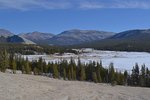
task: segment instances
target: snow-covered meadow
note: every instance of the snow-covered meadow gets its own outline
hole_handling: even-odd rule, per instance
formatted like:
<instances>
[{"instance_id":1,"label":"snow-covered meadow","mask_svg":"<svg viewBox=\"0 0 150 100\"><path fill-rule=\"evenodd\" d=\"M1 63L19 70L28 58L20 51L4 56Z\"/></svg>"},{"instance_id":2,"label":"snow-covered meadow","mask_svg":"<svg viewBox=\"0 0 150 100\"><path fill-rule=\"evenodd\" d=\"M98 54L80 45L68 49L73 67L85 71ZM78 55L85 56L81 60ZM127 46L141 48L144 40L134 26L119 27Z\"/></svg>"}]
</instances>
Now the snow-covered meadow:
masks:
<instances>
[{"instance_id":1,"label":"snow-covered meadow","mask_svg":"<svg viewBox=\"0 0 150 100\"><path fill-rule=\"evenodd\" d=\"M150 69L150 53L142 52L128 52L112 51L104 51L89 49L83 49L82 52L84 52L77 55L70 53L66 53L62 55L57 54L49 55L29 55L23 56L26 58L27 56L30 61L34 60L38 60L40 56L41 57L47 62L58 62L64 59L68 61L69 61L71 57L76 61L78 60L78 57L80 57L82 63L88 63L92 61L94 61L98 62L102 61L102 63L104 67L108 67L110 63L114 63L114 67L120 70L131 70L132 68L135 64L136 63L138 63L140 66L144 64L145 64L147 68L148 66Z\"/></svg>"}]
</instances>

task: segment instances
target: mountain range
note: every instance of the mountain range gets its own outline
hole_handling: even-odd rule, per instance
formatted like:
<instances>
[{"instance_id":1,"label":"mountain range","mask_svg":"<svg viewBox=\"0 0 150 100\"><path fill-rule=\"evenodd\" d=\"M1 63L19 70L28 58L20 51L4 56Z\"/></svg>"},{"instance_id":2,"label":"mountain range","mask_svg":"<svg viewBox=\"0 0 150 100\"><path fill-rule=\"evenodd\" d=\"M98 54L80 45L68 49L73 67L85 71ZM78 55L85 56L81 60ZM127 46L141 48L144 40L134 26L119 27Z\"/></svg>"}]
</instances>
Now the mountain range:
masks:
<instances>
[{"instance_id":1,"label":"mountain range","mask_svg":"<svg viewBox=\"0 0 150 100\"><path fill-rule=\"evenodd\" d=\"M90 47L102 49L120 48L123 49L130 49L132 48L144 46L143 50L144 49L148 48L146 46L150 47L150 29L140 29L124 31L119 33L110 32L91 30L79 30L77 29L69 30L62 32L59 34L55 35L51 33L37 32L36 30L35 32L23 33L16 35L9 31L4 29L0 29L0 42L16 43L35 44L41 44L54 45L67 46L74 45L72 46L83 47Z\"/></svg>"},{"instance_id":2,"label":"mountain range","mask_svg":"<svg viewBox=\"0 0 150 100\"><path fill-rule=\"evenodd\" d=\"M31 41L24 38L20 37L17 35L12 35L14 36L10 36L6 37L2 36L0 38L0 43L15 43L28 44L35 44L35 43Z\"/></svg>"},{"instance_id":3,"label":"mountain range","mask_svg":"<svg viewBox=\"0 0 150 100\"><path fill-rule=\"evenodd\" d=\"M65 31L59 34L54 36L48 40L49 42L49 44L54 45L72 45L84 43L90 42L103 39L107 38L114 35L116 33L110 32L99 31L93 30L80 30L74 29L76 30L71 30Z\"/></svg>"},{"instance_id":4,"label":"mountain range","mask_svg":"<svg viewBox=\"0 0 150 100\"><path fill-rule=\"evenodd\" d=\"M150 29L137 29L135 30L130 30L118 33L108 38L101 40L91 42L87 44L83 43L84 44L77 45L77 47L87 47L99 49L110 50L115 50L132 51L146 51L150 52Z\"/></svg>"},{"instance_id":5,"label":"mountain range","mask_svg":"<svg viewBox=\"0 0 150 100\"><path fill-rule=\"evenodd\" d=\"M13 33L5 29L0 29L0 42L3 43L17 43L30 44L35 44L35 43L27 39L20 36L16 35Z\"/></svg>"},{"instance_id":6,"label":"mountain range","mask_svg":"<svg viewBox=\"0 0 150 100\"><path fill-rule=\"evenodd\" d=\"M34 43L39 44L56 45L60 46L73 45L84 43L95 41L107 38L114 35L116 33L110 32L99 31L93 30L81 30L76 29L72 30L68 30L61 33L57 35L55 35L51 33L46 33L34 31L34 32L25 33L21 33L17 35L16 35L6 30L5 30L6 32L5 33L0 31L1 36L4 36L0 41L3 41L4 43L4 37L5 39L6 37L5 42L19 43L23 43L34 44ZM9 34L7 33L11 33L12 34ZM3 30L5 29L0 29Z\"/></svg>"},{"instance_id":7,"label":"mountain range","mask_svg":"<svg viewBox=\"0 0 150 100\"><path fill-rule=\"evenodd\" d=\"M150 29L147 29L143 30L145 29L141 30L137 29L138 30L132 30L121 32L109 38L112 39L124 39L135 40L139 39L140 40L149 40L150 38Z\"/></svg>"}]
</instances>

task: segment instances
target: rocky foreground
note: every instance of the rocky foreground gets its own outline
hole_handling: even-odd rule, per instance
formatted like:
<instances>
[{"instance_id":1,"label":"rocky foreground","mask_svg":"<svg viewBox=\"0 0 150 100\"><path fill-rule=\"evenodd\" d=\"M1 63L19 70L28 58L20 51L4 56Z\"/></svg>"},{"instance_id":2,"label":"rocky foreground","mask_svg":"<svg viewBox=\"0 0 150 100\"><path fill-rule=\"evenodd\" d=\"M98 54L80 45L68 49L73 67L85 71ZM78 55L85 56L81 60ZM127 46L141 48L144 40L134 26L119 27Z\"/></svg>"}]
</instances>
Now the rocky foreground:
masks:
<instances>
[{"instance_id":1,"label":"rocky foreground","mask_svg":"<svg viewBox=\"0 0 150 100\"><path fill-rule=\"evenodd\" d=\"M97 84L88 82L70 81L66 81L53 79L46 77L29 75L17 74L12 74L0 73L0 100L150 100L150 88L131 87L117 86L113 87L109 85L105 84Z\"/></svg>"}]
</instances>

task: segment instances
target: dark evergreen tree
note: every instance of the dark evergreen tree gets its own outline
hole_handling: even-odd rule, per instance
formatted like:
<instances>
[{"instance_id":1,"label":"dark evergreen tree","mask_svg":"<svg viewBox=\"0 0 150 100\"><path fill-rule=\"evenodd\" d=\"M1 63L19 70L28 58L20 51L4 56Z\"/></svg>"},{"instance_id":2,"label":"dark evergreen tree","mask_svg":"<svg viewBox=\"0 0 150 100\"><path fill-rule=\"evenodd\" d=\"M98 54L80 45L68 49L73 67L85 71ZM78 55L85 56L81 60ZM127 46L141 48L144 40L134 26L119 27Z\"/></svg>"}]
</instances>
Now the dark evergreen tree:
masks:
<instances>
[{"instance_id":1,"label":"dark evergreen tree","mask_svg":"<svg viewBox=\"0 0 150 100\"><path fill-rule=\"evenodd\" d=\"M101 75L100 72L100 65L101 64L97 63L96 70L97 78L99 83L103 82L102 81Z\"/></svg>"},{"instance_id":2,"label":"dark evergreen tree","mask_svg":"<svg viewBox=\"0 0 150 100\"><path fill-rule=\"evenodd\" d=\"M124 75L120 72L119 71L118 76L117 80L116 80L118 85L123 85L124 83Z\"/></svg>"},{"instance_id":3,"label":"dark evergreen tree","mask_svg":"<svg viewBox=\"0 0 150 100\"><path fill-rule=\"evenodd\" d=\"M63 79L66 80L66 70L67 69L63 68Z\"/></svg>"},{"instance_id":4,"label":"dark evergreen tree","mask_svg":"<svg viewBox=\"0 0 150 100\"><path fill-rule=\"evenodd\" d=\"M28 58L26 58L25 65L25 70L26 74L31 74L31 68L29 64Z\"/></svg>"},{"instance_id":5,"label":"dark evergreen tree","mask_svg":"<svg viewBox=\"0 0 150 100\"><path fill-rule=\"evenodd\" d=\"M34 74L34 75L38 75L38 68L36 67L35 66L33 70Z\"/></svg>"},{"instance_id":6,"label":"dark evergreen tree","mask_svg":"<svg viewBox=\"0 0 150 100\"><path fill-rule=\"evenodd\" d=\"M38 65L37 65L39 70L39 74L43 74L43 68L44 70L43 65L43 58L41 56L38 61Z\"/></svg>"},{"instance_id":7,"label":"dark evergreen tree","mask_svg":"<svg viewBox=\"0 0 150 100\"><path fill-rule=\"evenodd\" d=\"M96 83L98 83L98 81L97 77L96 72L93 72L92 75L92 80Z\"/></svg>"},{"instance_id":8,"label":"dark evergreen tree","mask_svg":"<svg viewBox=\"0 0 150 100\"><path fill-rule=\"evenodd\" d=\"M146 86L149 87L150 87L150 72L148 68L146 68Z\"/></svg>"},{"instance_id":9,"label":"dark evergreen tree","mask_svg":"<svg viewBox=\"0 0 150 100\"><path fill-rule=\"evenodd\" d=\"M139 67L137 63L136 63L134 68L133 66L132 73L131 77L132 79L132 85L134 86L138 86L139 84Z\"/></svg>"},{"instance_id":10,"label":"dark evergreen tree","mask_svg":"<svg viewBox=\"0 0 150 100\"><path fill-rule=\"evenodd\" d=\"M126 83L128 83L127 79L128 81L128 73L126 69L124 72L124 81L125 85L129 85Z\"/></svg>"},{"instance_id":11,"label":"dark evergreen tree","mask_svg":"<svg viewBox=\"0 0 150 100\"><path fill-rule=\"evenodd\" d=\"M85 66L84 68L81 64L80 66L80 79L81 81L85 81L86 79Z\"/></svg>"},{"instance_id":12,"label":"dark evergreen tree","mask_svg":"<svg viewBox=\"0 0 150 100\"><path fill-rule=\"evenodd\" d=\"M8 54L6 50L2 51L0 53L0 70L3 72L5 72L6 69L9 68L9 58Z\"/></svg>"},{"instance_id":13,"label":"dark evergreen tree","mask_svg":"<svg viewBox=\"0 0 150 100\"><path fill-rule=\"evenodd\" d=\"M16 74L17 67L15 59L14 61L13 59L12 66L13 70L12 68L14 74Z\"/></svg>"},{"instance_id":14,"label":"dark evergreen tree","mask_svg":"<svg viewBox=\"0 0 150 100\"><path fill-rule=\"evenodd\" d=\"M140 86L144 87L145 85L146 87L146 72L145 65L142 65L141 69L140 80Z\"/></svg>"},{"instance_id":15,"label":"dark evergreen tree","mask_svg":"<svg viewBox=\"0 0 150 100\"><path fill-rule=\"evenodd\" d=\"M110 83L115 81L115 72L114 68L113 63L110 63L109 68L109 81Z\"/></svg>"},{"instance_id":16,"label":"dark evergreen tree","mask_svg":"<svg viewBox=\"0 0 150 100\"><path fill-rule=\"evenodd\" d=\"M68 80L71 80L71 70L69 68L68 73Z\"/></svg>"},{"instance_id":17,"label":"dark evergreen tree","mask_svg":"<svg viewBox=\"0 0 150 100\"><path fill-rule=\"evenodd\" d=\"M59 74L57 65L55 64L53 64L53 77L55 78L59 78Z\"/></svg>"}]
</instances>

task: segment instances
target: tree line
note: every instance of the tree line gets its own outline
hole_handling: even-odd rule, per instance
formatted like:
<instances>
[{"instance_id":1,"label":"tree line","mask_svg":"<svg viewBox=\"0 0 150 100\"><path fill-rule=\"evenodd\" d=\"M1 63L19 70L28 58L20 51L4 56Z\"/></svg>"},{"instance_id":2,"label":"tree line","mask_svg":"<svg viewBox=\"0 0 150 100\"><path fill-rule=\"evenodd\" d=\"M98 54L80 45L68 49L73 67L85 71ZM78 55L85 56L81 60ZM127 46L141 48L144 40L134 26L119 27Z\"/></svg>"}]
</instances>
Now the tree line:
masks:
<instances>
[{"instance_id":1,"label":"tree line","mask_svg":"<svg viewBox=\"0 0 150 100\"><path fill-rule=\"evenodd\" d=\"M20 55L17 55L13 53L7 53L7 51L5 50L1 50L0 53L0 71L5 72L7 68L8 69L11 69L14 74L15 74L17 70L19 70L24 74L44 75L49 77L58 79L71 80L86 81L98 83L110 83L113 85L117 84L118 85L140 86L145 87L150 87L150 70L144 65L141 66L141 68L139 68L138 64L135 64L135 65L132 70L131 74L127 71L122 72L120 71L115 70L114 67L113 63L110 64L108 68L103 67L102 62L91 62L87 64L85 64L81 63L81 61L79 57L77 62L72 58L70 58L70 61L63 60L59 62L54 62L56 63L50 62L46 63L45 59L39 58L38 61L29 61L28 58L24 58Z\"/></svg>"},{"instance_id":2,"label":"tree line","mask_svg":"<svg viewBox=\"0 0 150 100\"><path fill-rule=\"evenodd\" d=\"M26 44L10 43L0 43L0 50L7 50L8 53L16 53L24 55L28 55L41 54L52 54L57 53L62 54L66 52L73 53L77 54L76 53L78 52L69 48L54 46L42 45L30 44Z\"/></svg>"}]
</instances>

